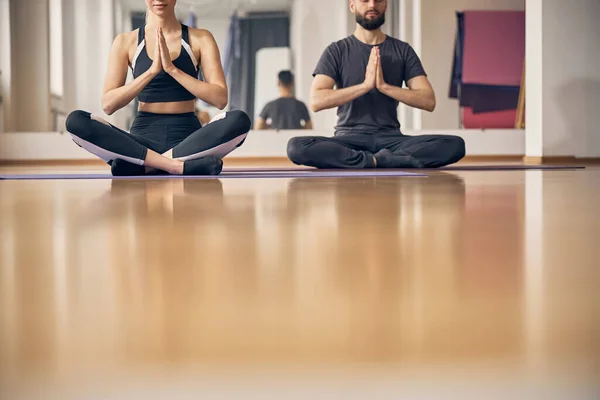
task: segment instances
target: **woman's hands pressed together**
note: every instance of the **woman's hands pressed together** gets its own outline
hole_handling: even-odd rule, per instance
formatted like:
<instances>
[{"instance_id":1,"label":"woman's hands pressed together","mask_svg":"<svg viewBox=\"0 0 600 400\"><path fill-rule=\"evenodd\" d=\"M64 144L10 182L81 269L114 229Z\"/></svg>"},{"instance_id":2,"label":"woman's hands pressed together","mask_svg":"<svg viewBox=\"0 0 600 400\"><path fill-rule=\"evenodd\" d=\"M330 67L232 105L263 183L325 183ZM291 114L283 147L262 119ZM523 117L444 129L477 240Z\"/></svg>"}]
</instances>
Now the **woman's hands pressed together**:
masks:
<instances>
[{"instance_id":1,"label":"woman's hands pressed together","mask_svg":"<svg viewBox=\"0 0 600 400\"><path fill-rule=\"evenodd\" d=\"M162 68L165 72L171 75L178 69L175 67L171 59L170 53L167 45L166 40L162 31L162 28L159 27L157 33L158 37L157 44L157 48L159 48L160 53L160 57Z\"/></svg>"}]
</instances>

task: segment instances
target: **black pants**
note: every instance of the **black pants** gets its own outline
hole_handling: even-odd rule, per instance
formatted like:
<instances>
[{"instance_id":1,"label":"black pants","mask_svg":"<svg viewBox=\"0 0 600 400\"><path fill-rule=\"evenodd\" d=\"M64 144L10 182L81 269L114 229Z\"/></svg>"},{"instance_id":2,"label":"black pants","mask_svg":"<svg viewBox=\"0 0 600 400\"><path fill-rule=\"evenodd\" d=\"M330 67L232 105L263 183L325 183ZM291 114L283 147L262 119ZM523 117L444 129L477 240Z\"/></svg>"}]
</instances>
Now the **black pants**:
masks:
<instances>
[{"instance_id":1,"label":"black pants","mask_svg":"<svg viewBox=\"0 0 600 400\"><path fill-rule=\"evenodd\" d=\"M398 160L385 167L398 168L416 167L435 168L454 163L463 158L465 154L465 144L462 138L450 135L433 135L411 136L404 135L399 132L384 132L375 134L345 134L332 137L320 137L312 136L291 138L288 143L287 150L288 157L296 164L322 168L375 168L374 156L377 157L377 153L386 148Z\"/></svg>"},{"instance_id":2,"label":"black pants","mask_svg":"<svg viewBox=\"0 0 600 400\"><path fill-rule=\"evenodd\" d=\"M75 143L112 165L114 160L124 160L118 164L122 171L116 172L113 167L113 174L124 175L143 175L145 171L144 162L149 149L162 154L172 149L173 158L184 161L209 156L222 158L241 145L250 129L251 123L250 119L242 110L230 111L217 115L210 123L203 127L194 113L174 114L157 114L145 112L138 113L129 133L118 128L104 120L87 112L78 110L71 113L67 118L66 127L71 134Z\"/></svg>"}]
</instances>

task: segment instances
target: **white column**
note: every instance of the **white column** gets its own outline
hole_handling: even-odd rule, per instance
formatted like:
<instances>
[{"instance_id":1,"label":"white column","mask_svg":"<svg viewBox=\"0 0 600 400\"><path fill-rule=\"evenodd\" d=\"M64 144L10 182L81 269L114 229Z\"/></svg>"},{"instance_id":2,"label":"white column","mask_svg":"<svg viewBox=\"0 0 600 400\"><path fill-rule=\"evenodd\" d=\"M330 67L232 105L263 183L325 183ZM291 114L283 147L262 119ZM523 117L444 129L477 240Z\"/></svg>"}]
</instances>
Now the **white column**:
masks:
<instances>
[{"instance_id":1,"label":"white column","mask_svg":"<svg viewBox=\"0 0 600 400\"><path fill-rule=\"evenodd\" d=\"M21 0L10 0L10 38L11 60L11 130L33 132L48 131L51 126L49 87L49 48L48 44L49 26L48 0L40 0L33 2L25 2Z\"/></svg>"},{"instance_id":2,"label":"white column","mask_svg":"<svg viewBox=\"0 0 600 400\"><path fill-rule=\"evenodd\" d=\"M77 88L76 81L77 75L76 62L75 39L77 35L75 28L75 2L78 0L63 0L63 18L62 16L63 29L63 111L67 114L76 109L76 100L75 102Z\"/></svg>"},{"instance_id":3,"label":"white column","mask_svg":"<svg viewBox=\"0 0 600 400\"><path fill-rule=\"evenodd\" d=\"M10 94L11 86L11 58L10 35L10 4L9 0L0 0L0 96L1 100L0 105L0 133L11 130L10 111L10 102L11 98Z\"/></svg>"},{"instance_id":4,"label":"white column","mask_svg":"<svg viewBox=\"0 0 600 400\"><path fill-rule=\"evenodd\" d=\"M526 155L530 157L541 157L543 153L543 52L542 29L543 25L542 2L548 0L527 0L526 5L526 107Z\"/></svg>"},{"instance_id":5,"label":"white column","mask_svg":"<svg viewBox=\"0 0 600 400\"><path fill-rule=\"evenodd\" d=\"M49 0L49 23L50 70L50 90L51 94L58 97L62 97L64 94L64 86L63 63L64 59L63 50L63 25L62 21L63 15L63 4L62 0Z\"/></svg>"},{"instance_id":6,"label":"white column","mask_svg":"<svg viewBox=\"0 0 600 400\"><path fill-rule=\"evenodd\" d=\"M413 5L412 12L412 46L419 57L422 58L422 23L421 0L412 0ZM412 108L413 119L413 123L412 130L418 131L422 129L422 111L416 108Z\"/></svg>"},{"instance_id":7,"label":"white column","mask_svg":"<svg viewBox=\"0 0 600 400\"><path fill-rule=\"evenodd\" d=\"M412 40L413 25L412 20L412 0L399 0L399 39L410 44ZM398 109L399 113L399 121L401 125L401 130L404 131L413 129L413 114L410 107L400 102Z\"/></svg>"},{"instance_id":8,"label":"white column","mask_svg":"<svg viewBox=\"0 0 600 400\"><path fill-rule=\"evenodd\" d=\"M74 2L74 53L75 78L73 83L75 90L75 108L98 114L104 115L101 102L103 85L108 64L109 53L115 36L114 31L114 24L113 5L112 1L78 0ZM113 117L104 116L106 119L112 122Z\"/></svg>"}]
</instances>

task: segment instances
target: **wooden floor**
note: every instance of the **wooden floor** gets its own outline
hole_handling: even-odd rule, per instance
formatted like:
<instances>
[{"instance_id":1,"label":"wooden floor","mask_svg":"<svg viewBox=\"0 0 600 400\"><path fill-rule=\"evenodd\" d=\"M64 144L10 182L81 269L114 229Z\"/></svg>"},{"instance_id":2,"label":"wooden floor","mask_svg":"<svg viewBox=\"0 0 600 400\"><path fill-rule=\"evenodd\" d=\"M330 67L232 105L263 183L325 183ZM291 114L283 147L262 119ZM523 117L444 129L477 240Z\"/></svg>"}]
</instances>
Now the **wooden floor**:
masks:
<instances>
[{"instance_id":1,"label":"wooden floor","mask_svg":"<svg viewBox=\"0 0 600 400\"><path fill-rule=\"evenodd\" d=\"M523 171L432 173L427 177L386 178L254 179L122 181L0 181L0 399L147 399L248 398L300 399L361 398L599 399L600 355L600 168L575 171ZM39 167L2 167L1 172L39 172Z\"/></svg>"}]
</instances>

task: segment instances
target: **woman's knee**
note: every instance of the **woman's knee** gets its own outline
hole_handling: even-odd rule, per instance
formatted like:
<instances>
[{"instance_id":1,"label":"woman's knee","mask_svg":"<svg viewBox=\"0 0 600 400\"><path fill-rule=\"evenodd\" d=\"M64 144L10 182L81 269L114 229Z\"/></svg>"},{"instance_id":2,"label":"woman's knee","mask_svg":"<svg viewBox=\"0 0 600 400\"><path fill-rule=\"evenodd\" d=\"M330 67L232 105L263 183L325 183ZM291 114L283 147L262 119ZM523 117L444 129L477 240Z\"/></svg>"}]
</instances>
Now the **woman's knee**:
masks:
<instances>
[{"instance_id":1,"label":"woman's knee","mask_svg":"<svg viewBox=\"0 0 600 400\"><path fill-rule=\"evenodd\" d=\"M236 128L242 133L247 133L251 128L251 120L249 116L245 112L241 110L234 110L228 112L227 119L230 119Z\"/></svg>"},{"instance_id":2,"label":"woman's knee","mask_svg":"<svg viewBox=\"0 0 600 400\"><path fill-rule=\"evenodd\" d=\"M70 113L67 118L65 124L67 131L74 134L79 135L86 132L89 125L90 119L90 113L81 110L77 110Z\"/></svg>"}]
</instances>

